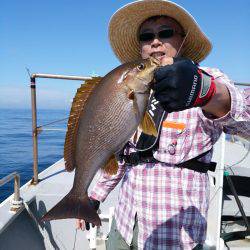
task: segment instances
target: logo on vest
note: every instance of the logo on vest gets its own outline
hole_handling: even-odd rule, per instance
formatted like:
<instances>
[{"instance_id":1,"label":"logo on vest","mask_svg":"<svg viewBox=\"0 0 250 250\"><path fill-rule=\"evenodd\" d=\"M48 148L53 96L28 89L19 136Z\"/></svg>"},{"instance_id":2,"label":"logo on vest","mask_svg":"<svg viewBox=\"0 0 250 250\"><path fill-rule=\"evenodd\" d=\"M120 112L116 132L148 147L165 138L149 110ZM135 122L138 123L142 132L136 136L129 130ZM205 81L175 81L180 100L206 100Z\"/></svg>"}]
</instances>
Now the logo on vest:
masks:
<instances>
[{"instance_id":1,"label":"logo on vest","mask_svg":"<svg viewBox=\"0 0 250 250\"><path fill-rule=\"evenodd\" d=\"M157 107L156 107L159 102L159 101L156 100L155 97L154 97L151 102L150 105L150 107L148 111L153 118L154 116L154 111L155 111Z\"/></svg>"}]
</instances>

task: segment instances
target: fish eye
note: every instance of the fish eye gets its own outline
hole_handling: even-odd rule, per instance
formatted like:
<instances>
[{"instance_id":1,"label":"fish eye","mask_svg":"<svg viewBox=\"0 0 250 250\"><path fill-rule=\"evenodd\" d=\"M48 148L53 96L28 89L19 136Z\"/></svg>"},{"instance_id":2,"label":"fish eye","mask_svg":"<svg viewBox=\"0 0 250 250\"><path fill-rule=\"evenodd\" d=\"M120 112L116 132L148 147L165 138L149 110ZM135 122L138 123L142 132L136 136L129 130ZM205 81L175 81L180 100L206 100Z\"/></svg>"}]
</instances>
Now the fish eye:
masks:
<instances>
[{"instance_id":1,"label":"fish eye","mask_svg":"<svg viewBox=\"0 0 250 250\"><path fill-rule=\"evenodd\" d=\"M142 63L138 65L137 68L140 72L142 70L145 69L145 65Z\"/></svg>"}]
</instances>

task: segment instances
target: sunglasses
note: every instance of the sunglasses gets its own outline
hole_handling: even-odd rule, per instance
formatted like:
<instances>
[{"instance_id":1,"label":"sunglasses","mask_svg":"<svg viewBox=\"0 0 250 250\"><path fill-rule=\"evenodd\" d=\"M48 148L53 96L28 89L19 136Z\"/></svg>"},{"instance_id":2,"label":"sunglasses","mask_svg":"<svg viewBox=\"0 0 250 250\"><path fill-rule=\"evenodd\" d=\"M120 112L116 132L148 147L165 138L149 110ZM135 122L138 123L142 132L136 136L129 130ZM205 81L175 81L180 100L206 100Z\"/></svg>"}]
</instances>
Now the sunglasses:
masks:
<instances>
[{"instance_id":1,"label":"sunglasses","mask_svg":"<svg viewBox=\"0 0 250 250\"><path fill-rule=\"evenodd\" d=\"M169 28L170 29L165 29L160 31L157 33L156 34L151 32L147 32L139 34L139 41L142 42L146 42L154 40L156 36L160 39L165 39L173 37L175 33L179 34L183 36L183 34L181 33L179 33L173 29Z\"/></svg>"}]
</instances>

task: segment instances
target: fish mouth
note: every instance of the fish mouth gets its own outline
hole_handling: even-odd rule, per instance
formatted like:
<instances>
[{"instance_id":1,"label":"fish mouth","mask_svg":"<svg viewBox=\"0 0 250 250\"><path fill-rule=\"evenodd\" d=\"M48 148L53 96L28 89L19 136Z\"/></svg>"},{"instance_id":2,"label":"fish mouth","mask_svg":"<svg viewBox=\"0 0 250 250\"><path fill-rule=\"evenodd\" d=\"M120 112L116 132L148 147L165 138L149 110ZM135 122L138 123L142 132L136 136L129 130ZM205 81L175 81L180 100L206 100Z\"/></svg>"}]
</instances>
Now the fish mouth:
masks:
<instances>
[{"instance_id":1,"label":"fish mouth","mask_svg":"<svg viewBox=\"0 0 250 250\"><path fill-rule=\"evenodd\" d=\"M161 62L158 58L150 56L149 58L151 63L151 65L161 66L159 65L161 65Z\"/></svg>"},{"instance_id":2,"label":"fish mouth","mask_svg":"<svg viewBox=\"0 0 250 250\"><path fill-rule=\"evenodd\" d=\"M155 51L151 53L150 56L151 57L156 59L160 61L161 63L161 61L166 55L166 53L161 51Z\"/></svg>"}]
</instances>

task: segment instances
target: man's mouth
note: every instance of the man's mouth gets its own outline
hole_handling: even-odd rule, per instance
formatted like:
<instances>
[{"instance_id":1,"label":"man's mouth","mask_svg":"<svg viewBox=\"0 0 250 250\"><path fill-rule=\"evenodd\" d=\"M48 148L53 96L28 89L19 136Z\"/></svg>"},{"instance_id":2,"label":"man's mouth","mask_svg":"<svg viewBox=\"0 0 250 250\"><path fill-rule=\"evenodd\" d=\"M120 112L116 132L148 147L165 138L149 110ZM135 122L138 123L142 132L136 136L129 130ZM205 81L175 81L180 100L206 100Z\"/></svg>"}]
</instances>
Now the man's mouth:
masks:
<instances>
[{"instance_id":1,"label":"man's mouth","mask_svg":"<svg viewBox=\"0 0 250 250\"><path fill-rule=\"evenodd\" d=\"M152 57L156 58L160 60L165 56L165 53L163 52L153 52L149 55Z\"/></svg>"}]
</instances>

